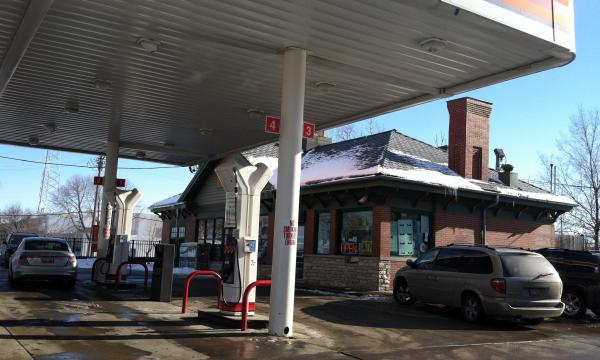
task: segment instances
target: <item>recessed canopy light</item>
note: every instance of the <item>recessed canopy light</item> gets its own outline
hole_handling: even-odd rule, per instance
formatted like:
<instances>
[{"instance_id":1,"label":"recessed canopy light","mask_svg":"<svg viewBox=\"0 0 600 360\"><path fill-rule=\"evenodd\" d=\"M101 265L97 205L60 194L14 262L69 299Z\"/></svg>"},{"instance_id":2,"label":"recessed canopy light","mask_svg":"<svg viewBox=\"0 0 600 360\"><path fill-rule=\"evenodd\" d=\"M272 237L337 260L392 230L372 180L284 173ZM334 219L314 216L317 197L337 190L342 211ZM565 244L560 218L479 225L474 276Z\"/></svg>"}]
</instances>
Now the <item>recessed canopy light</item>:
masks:
<instances>
[{"instance_id":1,"label":"recessed canopy light","mask_svg":"<svg viewBox=\"0 0 600 360\"><path fill-rule=\"evenodd\" d=\"M92 83L96 89L100 89L101 90L106 89L110 89L112 86L112 82L108 80L104 79L96 78L92 80Z\"/></svg>"},{"instance_id":2,"label":"recessed canopy light","mask_svg":"<svg viewBox=\"0 0 600 360\"><path fill-rule=\"evenodd\" d=\"M176 145L172 142L168 141L164 141L163 143L162 141L162 146L166 148L172 148Z\"/></svg>"},{"instance_id":3,"label":"recessed canopy light","mask_svg":"<svg viewBox=\"0 0 600 360\"><path fill-rule=\"evenodd\" d=\"M70 99L65 102L65 111L68 113L78 113L79 111L79 104L78 100L74 99Z\"/></svg>"},{"instance_id":4,"label":"recessed canopy light","mask_svg":"<svg viewBox=\"0 0 600 360\"><path fill-rule=\"evenodd\" d=\"M39 138L35 136L32 136L28 138L28 144L32 146L35 146L39 145Z\"/></svg>"},{"instance_id":5,"label":"recessed canopy light","mask_svg":"<svg viewBox=\"0 0 600 360\"><path fill-rule=\"evenodd\" d=\"M56 123L52 122L49 122L42 125L48 132L53 133L57 130L57 126Z\"/></svg>"},{"instance_id":6,"label":"recessed canopy light","mask_svg":"<svg viewBox=\"0 0 600 360\"><path fill-rule=\"evenodd\" d=\"M146 157L146 153L143 151L137 151L135 155L137 159L142 159Z\"/></svg>"},{"instance_id":7,"label":"recessed canopy light","mask_svg":"<svg viewBox=\"0 0 600 360\"><path fill-rule=\"evenodd\" d=\"M422 50L432 53L435 53L446 48L446 42L445 40L433 37L434 38L429 38L421 41L419 44Z\"/></svg>"},{"instance_id":8,"label":"recessed canopy light","mask_svg":"<svg viewBox=\"0 0 600 360\"><path fill-rule=\"evenodd\" d=\"M314 87L318 89L319 91L323 93L327 93L333 89L335 88L336 84L332 82L326 81L319 81L314 83Z\"/></svg>"},{"instance_id":9,"label":"recessed canopy light","mask_svg":"<svg viewBox=\"0 0 600 360\"><path fill-rule=\"evenodd\" d=\"M253 109L248 109L247 112L249 118L254 121L259 121L264 119L265 113L264 111L251 108Z\"/></svg>"},{"instance_id":10,"label":"recessed canopy light","mask_svg":"<svg viewBox=\"0 0 600 360\"><path fill-rule=\"evenodd\" d=\"M162 44L160 41L152 39L142 38L138 38L136 44L140 47L145 51L149 53L153 53L157 52Z\"/></svg>"},{"instance_id":11,"label":"recessed canopy light","mask_svg":"<svg viewBox=\"0 0 600 360\"><path fill-rule=\"evenodd\" d=\"M203 136L207 136L212 134L213 132L213 130L208 128L199 128L198 131L199 134Z\"/></svg>"}]
</instances>

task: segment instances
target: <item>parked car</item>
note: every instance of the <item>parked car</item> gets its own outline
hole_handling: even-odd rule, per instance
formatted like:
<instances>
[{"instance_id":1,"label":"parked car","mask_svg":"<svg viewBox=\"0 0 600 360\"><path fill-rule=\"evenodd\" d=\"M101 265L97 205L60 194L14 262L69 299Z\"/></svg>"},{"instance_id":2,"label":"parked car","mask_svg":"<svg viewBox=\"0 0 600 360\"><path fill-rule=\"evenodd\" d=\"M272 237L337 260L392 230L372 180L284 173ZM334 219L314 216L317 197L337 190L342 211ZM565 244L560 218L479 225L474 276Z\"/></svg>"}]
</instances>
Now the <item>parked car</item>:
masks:
<instances>
[{"instance_id":1,"label":"parked car","mask_svg":"<svg viewBox=\"0 0 600 360\"><path fill-rule=\"evenodd\" d=\"M394 297L401 304L409 304L417 300L427 303L441 304L461 309L465 320L471 322L479 322L487 315L521 320L532 325L541 323L544 318L561 316L565 305L561 302L562 282L554 267L540 254L520 249L496 248L482 246L452 245L430 250L413 262L409 260L406 267L397 272L394 283Z\"/></svg>"},{"instance_id":2,"label":"parked car","mask_svg":"<svg viewBox=\"0 0 600 360\"><path fill-rule=\"evenodd\" d=\"M596 315L600 316L600 254L585 251L581 251L561 249L541 249L536 251L546 257L558 272L563 282L564 287L562 300L565 304L564 316L572 318L577 318L583 316L589 307Z\"/></svg>"},{"instance_id":3,"label":"parked car","mask_svg":"<svg viewBox=\"0 0 600 360\"><path fill-rule=\"evenodd\" d=\"M71 288L75 285L77 274L77 260L69 245L65 240L60 238L40 237L26 237L20 244L11 258L9 264L8 277L11 285L16 286L21 282L27 280L61 280L66 287Z\"/></svg>"},{"instance_id":4,"label":"parked car","mask_svg":"<svg viewBox=\"0 0 600 360\"><path fill-rule=\"evenodd\" d=\"M0 265L7 267L9 262L10 257L15 251L19 245L23 238L27 237L38 236L37 234L31 233L26 233L19 232L15 233L11 233L7 238L6 241L4 241L0 247Z\"/></svg>"}]
</instances>

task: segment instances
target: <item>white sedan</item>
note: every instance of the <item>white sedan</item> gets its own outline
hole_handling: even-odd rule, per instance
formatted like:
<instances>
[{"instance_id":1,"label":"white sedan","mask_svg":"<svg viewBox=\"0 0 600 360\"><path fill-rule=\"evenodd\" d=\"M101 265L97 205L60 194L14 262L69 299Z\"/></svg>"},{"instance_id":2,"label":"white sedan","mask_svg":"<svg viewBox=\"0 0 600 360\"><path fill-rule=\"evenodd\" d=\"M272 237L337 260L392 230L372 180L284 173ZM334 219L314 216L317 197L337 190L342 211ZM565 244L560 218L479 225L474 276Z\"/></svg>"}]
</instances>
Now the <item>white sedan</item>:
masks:
<instances>
[{"instance_id":1,"label":"white sedan","mask_svg":"<svg viewBox=\"0 0 600 360\"><path fill-rule=\"evenodd\" d=\"M77 274L77 260L69 245L65 240L60 238L40 237L29 237L24 239L10 259L9 264L8 278L12 286L18 285L21 281L30 280L61 280L66 288L71 288L75 285Z\"/></svg>"}]
</instances>

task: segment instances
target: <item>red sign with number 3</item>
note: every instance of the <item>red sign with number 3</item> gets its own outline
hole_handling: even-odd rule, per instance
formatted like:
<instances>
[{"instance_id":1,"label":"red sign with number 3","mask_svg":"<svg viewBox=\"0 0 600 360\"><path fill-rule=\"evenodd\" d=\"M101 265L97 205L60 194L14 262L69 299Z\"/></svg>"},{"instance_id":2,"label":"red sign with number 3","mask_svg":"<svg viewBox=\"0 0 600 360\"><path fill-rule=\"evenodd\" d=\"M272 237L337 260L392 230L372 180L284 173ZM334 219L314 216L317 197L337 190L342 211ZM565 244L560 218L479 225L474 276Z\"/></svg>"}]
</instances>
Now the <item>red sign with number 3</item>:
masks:
<instances>
[{"instance_id":1,"label":"red sign with number 3","mask_svg":"<svg viewBox=\"0 0 600 360\"><path fill-rule=\"evenodd\" d=\"M303 127L303 137L309 139L314 139L315 133L315 125L313 124L304 122Z\"/></svg>"}]
</instances>

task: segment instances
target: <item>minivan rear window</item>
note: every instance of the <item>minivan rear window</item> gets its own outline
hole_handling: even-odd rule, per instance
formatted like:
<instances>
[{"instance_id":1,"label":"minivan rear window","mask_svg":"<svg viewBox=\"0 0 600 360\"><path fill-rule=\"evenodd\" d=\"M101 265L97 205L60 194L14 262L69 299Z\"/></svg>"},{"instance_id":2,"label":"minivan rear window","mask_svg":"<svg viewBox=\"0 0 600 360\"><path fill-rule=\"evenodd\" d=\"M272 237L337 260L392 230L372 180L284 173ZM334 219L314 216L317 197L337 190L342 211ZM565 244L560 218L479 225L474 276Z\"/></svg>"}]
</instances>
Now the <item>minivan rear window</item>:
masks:
<instances>
[{"instance_id":1,"label":"minivan rear window","mask_svg":"<svg viewBox=\"0 0 600 360\"><path fill-rule=\"evenodd\" d=\"M24 245L25 250L36 251L40 250L51 251L69 251L68 245L65 242L53 240L35 240L27 241L26 239L25 247Z\"/></svg>"},{"instance_id":2,"label":"minivan rear window","mask_svg":"<svg viewBox=\"0 0 600 360\"><path fill-rule=\"evenodd\" d=\"M501 254L500 257L503 267L505 277L522 277L533 278L541 274L548 273L555 273L556 271L549 261L542 256L536 254L522 253L517 252L515 253L509 253Z\"/></svg>"}]
</instances>

